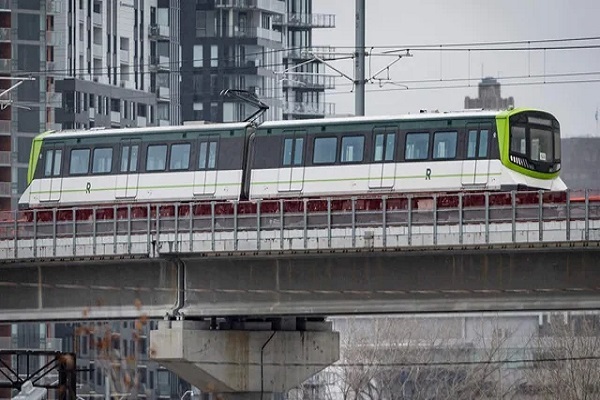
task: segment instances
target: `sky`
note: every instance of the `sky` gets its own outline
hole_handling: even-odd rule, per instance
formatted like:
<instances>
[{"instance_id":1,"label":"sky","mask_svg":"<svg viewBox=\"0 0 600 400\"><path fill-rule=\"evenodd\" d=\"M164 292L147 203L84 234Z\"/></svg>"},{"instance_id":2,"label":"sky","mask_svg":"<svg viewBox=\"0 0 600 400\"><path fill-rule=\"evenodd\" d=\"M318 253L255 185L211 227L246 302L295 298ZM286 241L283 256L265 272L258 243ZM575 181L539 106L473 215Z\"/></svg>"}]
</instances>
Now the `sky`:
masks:
<instances>
[{"instance_id":1,"label":"sky","mask_svg":"<svg viewBox=\"0 0 600 400\"><path fill-rule=\"evenodd\" d=\"M447 44L583 38L600 37L600 1L595 0L367 0L366 48L375 47L372 51L374 55L367 60L367 78L396 59L382 56L383 46L397 49L417 45L442 46L443 51L427 51L411 50L412 58L403 58L389 69L391 82L367 84L366 115L380 115L418 113L420 109L450 111L463 109L465 96L478 97L477 86L483 75L497 78L502 84L502 97L514 97L516 107L539 108L553 113L561 123L562 137L587 136L600 136L596 114L600 101L600 48L551 50L503 51L449 51ZM313 34L313 45L330 45L336 47L336 53L348 53L355 44L354 24L355 0L313 0L313 13L336 14L336 29L314 29ZM354 113L354 95L350 81L341 77L336 79L336 89L327 92L326 101L336 103L336 114L347 115ZM600 40L531 44L529 48L547 48L553 46L600 46ZM352 60L336 60L331 64L349 75L354 76ZM596 81L575 84L564 81ZM332 69L326 68L326 73L337 74ZM527 45L510 45L505 47L527 47ZM379 78L387 78L387 73L382 73ZM440 89L443 85L455 87ZM422 80L435 80L428 84ZM398 86L401 82L409 87Z\"/></svg>"}]
</instances>

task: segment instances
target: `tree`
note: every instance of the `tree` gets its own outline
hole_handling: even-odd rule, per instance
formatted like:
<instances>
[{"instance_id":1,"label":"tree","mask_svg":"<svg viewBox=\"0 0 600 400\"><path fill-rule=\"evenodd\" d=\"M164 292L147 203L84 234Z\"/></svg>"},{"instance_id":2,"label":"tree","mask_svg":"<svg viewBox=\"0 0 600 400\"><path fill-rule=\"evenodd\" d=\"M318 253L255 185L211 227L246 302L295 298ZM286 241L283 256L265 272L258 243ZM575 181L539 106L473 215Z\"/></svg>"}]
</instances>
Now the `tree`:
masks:
<instances>
[{"instance_id":1,"label":"tree","mask_svg":"<svg viewBox=\"0 0 600 400\"><path fill-rule=\"evenodd\" d=\"M421 400L439 399L511 398L522 381L518 379L509 379L509 372L501 362L506 358L515 357L508 348L507 343L513 332L488 319L479 326L471 320L471 329L467 337L461 326L463 319L455 318L356 318L343 320L335 324L341 335L341 358L339 362L328 368L311 381L311 387L318 381L324 386L320 391L311 390L312 394L319 393L319 399L344 400ZM316 399L305 392L304 399Z\"/></svg>"},{"instance_id":2,"label":"tree","mask_svg":"<svg viewBox=\"0 0 600 400\"><path fill-rule=\"evenodd\" d=\"M540 398L550 399L575 400L598 399L600 395L600 319L598 315L576 315L569 318L563 318L556 316L549 318L549 322L536 342L536 347L533 351L534 357L537 361L528 372L527 377L529 390L539 394Z\"/></svg>"}]
</instances>

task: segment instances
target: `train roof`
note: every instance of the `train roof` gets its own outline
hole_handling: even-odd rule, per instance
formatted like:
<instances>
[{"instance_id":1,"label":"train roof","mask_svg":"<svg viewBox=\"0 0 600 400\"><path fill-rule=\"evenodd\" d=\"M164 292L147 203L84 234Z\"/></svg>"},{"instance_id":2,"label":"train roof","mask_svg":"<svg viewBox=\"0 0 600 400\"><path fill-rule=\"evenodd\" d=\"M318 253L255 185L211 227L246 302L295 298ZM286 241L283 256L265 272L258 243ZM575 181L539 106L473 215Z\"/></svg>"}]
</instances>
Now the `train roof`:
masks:
<instances>
[{"instance_id":1,"label":"train roof","mask_svg":"<svg viewBox=\"0 0 600 400\"><path fill-rule=\"evenodd\" d=\"M45 138L62 139L101 136L115 136L138 135L150 132L155 133L167 133L186 132L193 131L197 132L208 131L216 131L235 130L246 129L252 123L242 122L237 123L223 123L201 124L196 124L169 126L156 126L142 127L99 129L56 131L52 131L44 133Z\"/></svg>"},{"instance_id":2,"label":"train roof","mask_svg":"<svg viewBox=\"0 0 600 400\"><path fill-rule=\"evenodd\" d=\"M259 124L258 129L285 128L312 126L340 125L351 123L374 123L398 121L408 121L434 119L481 118L492 118L508 111L506 110L463 110L465 111L441 112L424 112L412 114L331 118L321 119L290 120L280 121L269 121ZM220 123L192 124L172 126L160 126L100 129L53 131L43 133L37 138L52 139L60 139L81 138L85 137L141 135L148 133L171 133L195 131L195 132L243 130L253 125L249 122L237 122L235 123Z\"/></svg>"},{"instance_id":3,"label":"train roof","mask_svg":"<svg viewBox=\"0 0 600 400\"><path fill-rule=\"evenodd\" d=\"M412 120L442 119L471 118L491 118L507 111L497 110L466 110L455 112L426 112L414 114L394 115L371 116L351 117L344 117L320 119L300 120L272 121L265 122L260 125L259 129L279 128L284 127L311 126L317 125L321 126L326 125L335 125L349 123L371 123L391 121Z\"/></svg>"}]
</instances>

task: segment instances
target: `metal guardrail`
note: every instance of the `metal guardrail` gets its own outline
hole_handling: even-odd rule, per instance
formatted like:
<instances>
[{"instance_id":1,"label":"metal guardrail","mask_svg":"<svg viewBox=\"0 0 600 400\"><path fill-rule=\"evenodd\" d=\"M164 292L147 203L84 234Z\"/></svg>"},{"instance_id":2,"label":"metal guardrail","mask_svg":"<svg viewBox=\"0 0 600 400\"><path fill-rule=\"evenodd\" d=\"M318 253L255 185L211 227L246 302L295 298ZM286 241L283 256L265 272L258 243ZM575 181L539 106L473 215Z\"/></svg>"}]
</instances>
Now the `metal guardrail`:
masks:
<instances>
[{"instance_id":1,"label":"metal guardrail","mask_svg":"<svg viewBox=\"0 0 600 400\"><path fill-rule=\"evenodd\" d=\"M589 191L580 194L539 192L461 194L441 197L434 195L400 197L388 196L373 198L338 198L241 202L217 202L114 206L106 208L83 208L6 212L0 215L0 259L68 256L125 255L155 256L165 252L212 253L267 250L274 251L303 250L396 248L400 247L561 241L600 240L600 197Z\"/></svg>"}]
</instances>

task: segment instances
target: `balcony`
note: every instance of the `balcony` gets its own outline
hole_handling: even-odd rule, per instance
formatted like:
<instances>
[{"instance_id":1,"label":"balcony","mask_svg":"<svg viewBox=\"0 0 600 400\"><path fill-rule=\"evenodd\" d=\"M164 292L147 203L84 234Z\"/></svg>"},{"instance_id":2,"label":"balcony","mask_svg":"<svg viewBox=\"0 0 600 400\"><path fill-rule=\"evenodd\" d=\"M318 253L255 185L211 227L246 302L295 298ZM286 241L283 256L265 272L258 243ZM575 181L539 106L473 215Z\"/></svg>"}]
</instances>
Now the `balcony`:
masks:
<instances>
[{"instance_id":1,"label":"balcony","mask_svg":"<svg viewBox=\"0 0 600 400\"><path fill-rule=\"evenodd\" d=\"M170 27L166 25L162 25L154 24L149 26L149 35L151 38L158 39L169 39L170 37Z\"/></svg>"},{"instance_id":2,"label":"balcony","mask_svg":"<svg viewBox=\"0 0 600 400\"><path fill-rule=\"evenodd\" d=\"M217 26L218 37L244 38L261 39L269 40L282 43L282 36L281 32L273 31L268 29L251 27L249 28L241 28L235 25L233 26ZM197 30L197 37L203 37L204 30Z\"/></svg>"},{"instance_id":3,"label":"balcony","mask_svg":"<svg viewBox=\"0 0 600 400\"><path fill-rule=\"evenodd\" d=\"M280 15L275 16L272 23L277 26L288 26L294 28L312 29L313 28L334 28L336 22L334 14L313 14L291 13L286 16Z\"/></svg>"},{"instance_id":4,"label":"balcony","mask_svg":"<svg viewBox=\"0 0 600 400\"><path fill-rule=\"evenodd\" d=\"M59 46L63 44L62 36L58 33L54 31L47 31L46 34L46 44L49 46Z\"/></svg>"},{"instance_id":5,"label":"balcony","mask_svg":"<svg viewBox=\"0 0 600 400\"><path fill-rule=\"evenodd\" d=\"M0 166L10 166L11 164L11 152L9 151L0 151Z\"/></svg>"},{"instance_id":6,"label":"balcony","mask_svg":"<svg viewBox=\"0 0 600 400\"><path fill-rule=\"evenodd\" d=\"M278 0L216 0L215 5L216 8L230 9L251 10L262 10L277 14L284 14L286 10L285 2Z\"/></svg>"},{"instance_id":7,"label":"balcony","mask_svg":"<svg viewBox=\"0 0 600 400\"><path fill-rule=\"evenodd\" d=\"M283 86L290 88L320 90L331 89L335 89L335 78L334 76L315 73L305 73L299 72L297 73L292 72L284 74Z\"/></svg>"},{"instance_id":8,"label":"balcony","mask_svg":"<svg viewBox=\"0 0 600 400\"><path fill-rule=\"evenodd\" d=\"M10 41L12 36L11 33L11 28L0 28L0 42L8 42Z\"/></svg>"},{"instance_id":9,"label":"balcony","mask_svg":"<svg viewBox=\"0 0 600 400\"><path fill-rule=\"evenodd\" d=\"M335 103L316 103L294 102L285 102L283 106L283 113L286 114L298 115L307 116L329 116L335 114Z\"/></svg>"},{"instance_id":10,"label":"balcony","mask_svg":"<svg viewBox=\"0 0 600 400\"><path fill-rule=\"evenodd\" d=\"M2 72L6 72L11 71L12 67L12 59L1 59L0 57L0 71Z\"/></svg>"},{"instance_id":11,"label":"balcony","mask_svg":"<svg viewBox=\"0 0 600 400\"><path fill-rule=\"evenodd\" d=\"M59 1L55 0L47 0L46 7L48 15L49 14L57 14L61 13L62 9L61 4Z\"/></svg>"},{"instance_id":12,"label":"balcony","mask_svg":"<svg viewBox=\"0 0 600 400\"><path fill-rule=\"evenodd\" d=\"M155 71L159 70L168 71L170 70L170 61L169 57L163 56L150 56L149 61L149 65L150 69Z\"/></svg>"},{"instance_id":13,"label":"balcony","mask_svg":"<svg viewBox=\"0 0 600 400\"><path fill-rule=\"evenodd\" d=\"M308 60L313 58L313 54L321 58L326 59L334 57L336 49L330 46L318 46L314 47L299 49L295 49L289 50L284 54L288 58L299 60Z\"/></svg>"},{"instance_id":14,"label":"balcony","mask_svg":"<svg viewBox=\"0 0 600 400\"><path fill-rule=\"evenodd\" d=\"M47 105L53 107L57 108L61 107L62 101L62 93L52 92L46 92L46 101Z\"/></svg>"},{"instance_id":15,"label":"balcony","mask_svg":"<svg viewBox=\"0 0 600 400\"><path fill-rule=\"evenodd\" d=\"M94 43L92 48L93 50L93 54L94 56L98 56L101 59L104 54L103 48L102 44L98 44Z\"/></svg>"},{"instance_id":16,"label":"balcony","mask_svg":"<svg viewBox=\"0 0 600 400\"><path fill-rule=\"evenodd\" d=\"M12 184L9 182L0 182L0 197L11 197L12 195Z\"/></svg>"},{"instance_id":17,"label":"balcony","mask_svg":"<svg viewBox=\"0 0 600 400\"><path fill-rule=\"evenodd\" d=\"M103 23L102 14L94 12L92 14L92 19L93 25L100 27L104 26L103 25Z\"/></svg>"},{"instance_id":18,"label":"balcony","mask_svg":"<svg viewBox=\"0 0 600 400\"><path fill-rule=\"evenodd\" d=\"M129 50L125 50L121 49L120 52L120 59L122 62L129 63L130 59L130 54Z\"/></svg>"},{"instance_id":19,"label":"balcony","mask_svg":"<svg viewBox=\"0 0 600 400\"><path fill-rule=\"evenodd\" d=\"M166 100L170 100L170 89L166 87L159 86L158 88L157 95L158 93L158 98Z\"/></svg>"}]
</instances>

